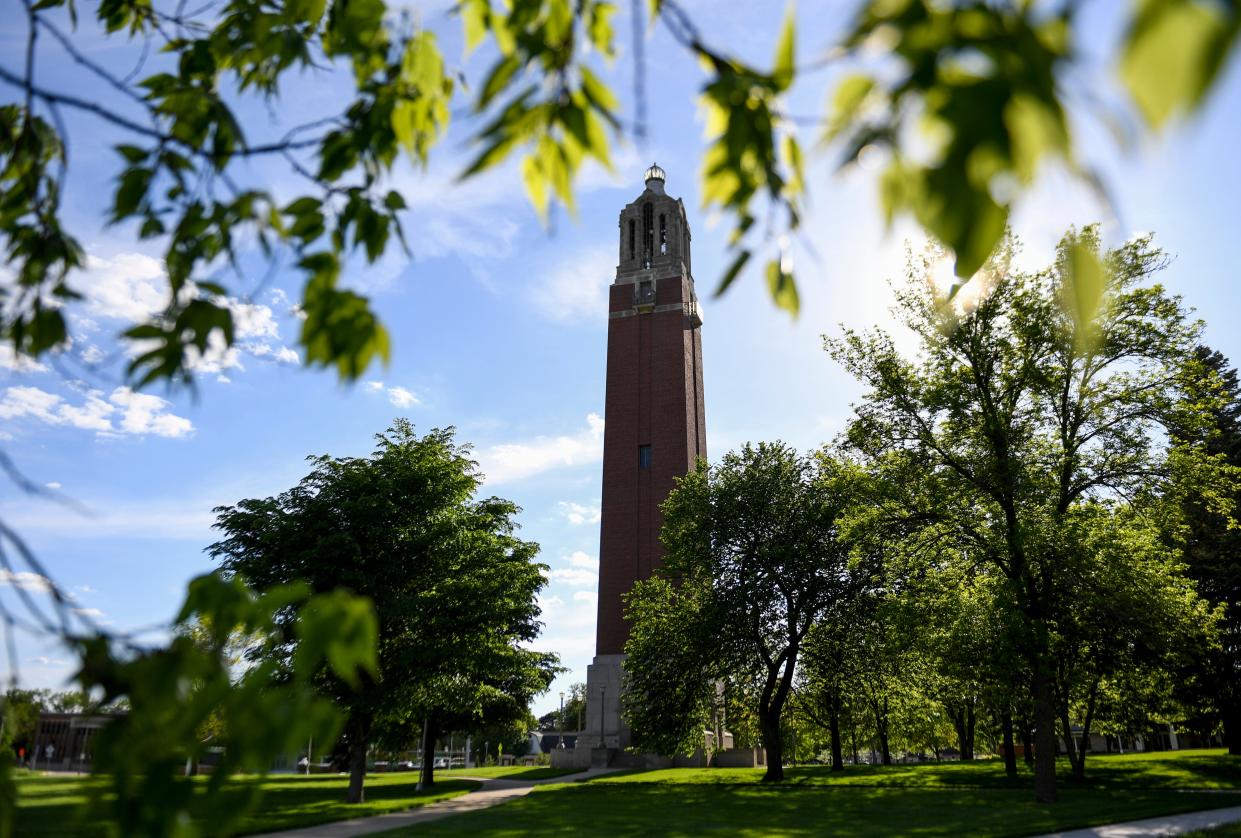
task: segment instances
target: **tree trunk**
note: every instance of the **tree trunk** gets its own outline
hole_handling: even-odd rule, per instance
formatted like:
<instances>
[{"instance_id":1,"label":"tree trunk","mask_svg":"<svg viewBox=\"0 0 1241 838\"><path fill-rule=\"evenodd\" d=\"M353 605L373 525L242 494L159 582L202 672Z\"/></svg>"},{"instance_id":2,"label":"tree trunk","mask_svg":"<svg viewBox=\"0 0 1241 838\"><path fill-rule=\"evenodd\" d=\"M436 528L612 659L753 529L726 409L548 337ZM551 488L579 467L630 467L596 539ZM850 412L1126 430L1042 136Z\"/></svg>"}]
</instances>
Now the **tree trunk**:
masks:
<instances>
[{"instance_id":1,"label":"tree trunk","mask_svg":"<svg viewBox=\"0 0 1241 838\"><path fill-rule=\"evenodd\" d=\"M366 771L366 761L371 723L369 716L362 716L349 720L349 739L348 758L350 774L346 802L350 804L359 804L364 802L364 783Z\"/></svg>"},{"instance_id":2,"label":"tree trunk","mask_svg":"<svg viewBox=\"0 0 1241 838\"><path fill-rule=\"evenodd\" d=\"M975 757L976 711L976 705L975 700L971 697L967 706L966 727L967 734L966 743L966 748L962 750L961 760L973 760Z\"/></svg>"},{"instance_id":3,"label":"tree trunk","mask_svg":"<svg viewBox=\"0 0 1241 838\"><path fill-rule=\"evenodd\" d=\"M429 789L434 785L434 760L437 732L433 729L431 717L428 713L424 718L424 723L421 742L421 766L417 790L421 791Z\"/></svg>"},{"instance_id":4,"label":"tree trunk","mask_svg":"<svg viewBox=\"0 0 1241 838\"><path fill-rule=\"evenodd\" d=\"M766 752L766 772L762 778L763 782L780 782L784 780L783 765L783 756L780 726L780 713L769 710L760 710L759 717L759 723L764 745Z\"/></svg>"},{"instance_id":5,"label":"tree trunk","mask_svg":"<svg viewBox=\"0 0 1241 838\"><path fill-rule=\"evenodd\" d=\"M875 729L879 740L882 765L891 765L891 758L889 746L888 729L887 703L885 699L882 703L877 701L871 703L875 720Z\"/></svg>"},{"instance_id":6,"label":"tree trunk","mask_svg":"<svg viewBox=\"0 0 1241 838\"><path fill-rule=\"evenodd\" d=\"M1067 704L1062 704L1060 708L1060 717L1062 728L1062 735L1072 771L1073 778L1078 779L1084 776L1081 764L1080 750L1072 734L1071 723L1068 712Z\"/></svg>"},{"instance_id":7,"label":"tree trunk","mask_svg":"<svg viewBox=\"0 0 1241 838\"><path fill-rule=\"evenodd\" d=\"M1024 718L1021 725L1021 736L1023 748L1023 759L1028 765L1032 765L1034 761L1033 750L1033 738L1032 725Z\"/></svg>"},{"instance_id":8,"label":"tree trunk","mask_svg":"<svg viewBox=\"0 0 1241 838\"><path fill-rule=\"evenodd\" d=\"M1231 702L1225 701L1221 708L1224 736L1224 741L1230 755L1241 756L1241 702Z\"/></svg>"},{"instance_id":9,"label":"tree trunk","mask_svg":"<svg viewBox=\"0 0 1241 838\"><path fill-rule=\"evenodd\" d=\"M836 772L843 770L843 763L840 724L840 700L836 697L832 697L829 712L829 728L831 744L831 771Z\"/></svg>"},{"instance_id":10,"label":"tree trunk","mask_svg":"<svg viewBox=\"0 0 1241 838\"><path fill-rule=\"evenodd\" d=\"M976 723L974 703L973 698L965 698L960 704L946 705L958 739L958 748L961 761L974 760L974 734Z\"/></svg>"},{"instance_id":11,"label":"tree trunk","mask_svg":"<svg viewBox=\"0 0 1241 838\"><path fill-rule=\"evenodd\" d=\"M1014 728L1011 708L1006 705L1001 714L1001 723L1003 734L1004 759L1006 776L1010 778L1016 778L1018 774L1017 764L1015 751Z\"/></svg>"},{"instance_id":12,"label":"tree trunk","mask_svg":"<svg viewBox=\"0 0 1241 838\"><path fill-rule=\"evenodd\" d=\"M1044 669L1044 661L1037 661L1033 689L1035 720L1035 798L1038 803L1055 803L1057 798L1055 768L1057 752L1056 714L1054 686L1051 674Z\"/></svg>"},{"instance_id":13,"label":"tree trunk","mask_svg":"<svg viewBox=\"0 0 1241 838\"><path fill-rule=\"evenodd\" d=\"M1081 742L1077 762L1073 764L1073 776L1075 780L1081 781L1085 780L1085 759L1090 747L1090 731L1095 710L1100 680L1095 680L1091 688L1083 721Z\"/></svg>"}]
</instances>

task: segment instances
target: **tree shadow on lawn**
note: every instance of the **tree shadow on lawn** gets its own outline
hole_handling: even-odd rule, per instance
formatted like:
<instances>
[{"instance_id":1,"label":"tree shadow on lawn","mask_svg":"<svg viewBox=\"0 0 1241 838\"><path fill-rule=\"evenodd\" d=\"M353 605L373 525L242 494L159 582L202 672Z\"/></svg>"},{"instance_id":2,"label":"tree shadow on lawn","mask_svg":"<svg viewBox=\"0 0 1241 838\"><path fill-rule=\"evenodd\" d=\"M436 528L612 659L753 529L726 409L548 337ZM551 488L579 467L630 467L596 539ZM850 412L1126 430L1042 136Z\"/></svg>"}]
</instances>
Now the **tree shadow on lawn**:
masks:
<instances>
[{"instance_id":1,"label":"tree shadow on lawn","mask_svg":"<svg viewBox=\"0 0 1241 838\"><path fill-rule=\"evenodd\" d=\"M501 807L459 815L410 830L392 831L391 836L486 834L490 836L568 836L590 832L600 834L688 836L707 834L753 836L829 834L846 838L881 835L956 836L1018 836L1225 805L1218 795L1197 795L1163 791L1135 792L1077 789L1064 791L1061 802L1053 806L1035 804L1029 790L836 787L676 784L613 784L594 782L546 787Z\"/></svg>"},{"instance_id":2,"label":"tree shadow on lawn","mask_svg":"<svg viewBox=\"0 0 1241 838\"><path fill-rule=\"evenodd\" d=\"M1106 789L1241 789L1241 760L1219 752L1089 756L1086 765L1087 776L1084 782L1072 781L1068 760L1061 760L1057 768L1059 784L1065 788ZM962 762L846 766L842 772L833 772L826 766L785 766L785 780L779 785L896 788L950 788L1029 789L1032 784L1032 770L1020 762L1018 777L1011 779L1005 775L1002 760L991 759ZM592 778L592 783L660 783L722 785L746 785L760 782L764 769L666 769L650 771L624 771Z\"/></svg>"}]
</instances>

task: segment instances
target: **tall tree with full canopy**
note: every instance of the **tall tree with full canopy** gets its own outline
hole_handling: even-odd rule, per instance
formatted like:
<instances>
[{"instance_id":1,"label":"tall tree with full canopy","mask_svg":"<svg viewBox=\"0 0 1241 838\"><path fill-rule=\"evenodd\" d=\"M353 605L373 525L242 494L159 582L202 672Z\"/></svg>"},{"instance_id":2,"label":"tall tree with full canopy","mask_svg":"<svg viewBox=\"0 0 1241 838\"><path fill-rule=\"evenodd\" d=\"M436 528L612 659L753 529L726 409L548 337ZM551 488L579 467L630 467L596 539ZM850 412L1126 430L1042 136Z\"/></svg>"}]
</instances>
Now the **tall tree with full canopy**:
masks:
<instances>
[{"instance_id":1,"label":"tall tree with full canopy","mask_svg":"<svg viewBox=\"0 0 1241 838\"><path fill-rule=\"evenodd\" d=\"M537 593L545 583L544 566L535 562L538 546L515 537L517 506L498 497L476 498L482 478L466 447L455 443L453 429L435 429L420 438L406 420L397 420L378 440L371 457L311 456L312 471L294 487L274 497L247 500L216 510L223 538L208 549L224 571L262 588L298 580L317 591L348 590L372 601L379 626L377 672L352 686L322 669L315 687L346 709L345 737L350 771L349 802L362 801L367 749L374 737L391 738L393 728L418 729L424 749L433 748L436 731L451 720L477 716L494 707L526 709L529 700L547 687L554 673L555 657L525 649L539 631ZM300 655L289 613L284 624L286 642L262 648L264 657L284 663ZM424 784L433 781L430 762L424 759Z\"/></svg>"},{"instance_id":2,"label":"tall tree with full canopy","mask_svg":"<svg viewBox=\"0 0 1241 838\"><path fill-rule=\"evenodd\" d=\"M898 294L898 313L921 343L916 359L903 358L890 336L880 330L825 339L828 352L867 388L848 431L848 445L861 456L892 470L898 488L917 476L917 491L944 499L927 524L947 529L966 551L997 570L1007 583L1006 597L1023 618L1019 647L1030 671L1037 732L1035 786L1038 801L1055 801L1056 664L1053 637L1061 611L1077 593L1067 575L1066 522L1082 505L1097 499L1128 498L1162 489L1190 474L1205 487L1215 483L1218 472L1200 444L1167 450L1165 428L1207 421L1213 403L1207 398L1186 398L1194 388L1193 350L1200 330L1178 299L1150 280L1167 261L1148 236L1136 238L1111 251L1101 253L1096 230L1090 228L1064 236L1052 266L1029 274L1012 266L1012 240L962 288L939 288L932 279L936 253L911 262L907 284Z\"/></svg>"},{"instance_id":3,"label":"tall tree with full canopy","mask_svg":"<svg viewBox=\"0 0 1241 838\"><path fill-rule=\"evenodd\" d=\"M638 708L627 716L637 735L648 735L642 726L651 720L645 708L665 706L663 696L683 695L681 716L674 701L663 724L674 727L687 721L683 711L700 707L710 687L705 676L740 678L755 684L758 723L767 756L766 782L783 780L782 715L790 696L801 649L807 633L824 612L859 595L870 581L866 570L853 563L841 528L849 500L850 466L826 456L804 457L783 443L761 443L727 454L716 466L704 467L682 478L665 503L663 539L667 552L662 570L653 579L636 585L628 604L635 640L625 646L630 680L625 705ZM653 642L658 626L680 621L687 612L698 621L691 642ZM677 665L686 659L699 661L680 676Z\"/></svg>"},{"instance_id":4,"label":"tall tree with full canopy","mask_svg":"<svg viewBox=\"0 0 1241 838\"><path fill-rule=\"evenodd\" d=\"M1221 609L1218 645L1194 657L1181 682L1181 689L1193 702L1213 707L1223 726L1225 741L1230 754L1241 755L1241 531L1230 523L1241 508L1241 490L1226 498L1223 510L1195 486L1184 495L1184 554L1188 574L1196 581L1200 595ZM1196 350L1196 358L1214 376L1211 384L1222 398L1212 411L1209 426L1196 430L1187 428L1177 434L1183 438L1203 437L1206 449L1234 468L1241 468L1241 388L1236 370L1221 353L1200 345Z\"/></svg>"}]
</instances>

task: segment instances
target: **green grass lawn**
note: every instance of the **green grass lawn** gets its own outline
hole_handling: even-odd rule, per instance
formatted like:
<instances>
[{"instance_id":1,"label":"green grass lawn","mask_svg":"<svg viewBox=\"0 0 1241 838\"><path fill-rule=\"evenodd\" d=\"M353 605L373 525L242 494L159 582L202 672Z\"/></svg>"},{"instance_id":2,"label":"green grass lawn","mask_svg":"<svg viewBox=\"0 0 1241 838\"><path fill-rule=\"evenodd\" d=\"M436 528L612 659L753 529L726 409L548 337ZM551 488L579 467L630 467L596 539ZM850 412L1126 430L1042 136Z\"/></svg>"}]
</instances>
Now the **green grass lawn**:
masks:
<instances>
[{"instance_id":1,"label":"green grass lawn","mask_svg":"<svg viewBox=\"0 0 1241 838\"><path fill-rule=\"evenodd\" d=\"M1028 772L1013 783L1004 776L1002 764L996 761L849 768L837 775L819 766L787 769L787 783L775 787L760 784L762 770L676 769L607 775L587 782L548 785L519 800L493 809L465 814L416 828L389 832L390 836L481 834L505 836L532 835L568 836L591 830L604 834L688 836L713 833L744 836L811 835L1019 836L1188 811L1241 805L1241 796L1191 792L1187 789L1241 789L1241 761L1214 750L1194 752L1091 757L1086 766L1091 779L1083 784L1062 783L1061 801L1053 806L1034 804Z\"/></svg>"},{"instance_id":2,"label":"green grass lawn","mask_svg":"<svg viewBox=\"0 0 1241 838\"><path fill-rule=\"evenodd\" d=\"M387 833L393 836L477 834L571 836L588 830L620 835L822 835L1017 836L1202 809L1241 805L1241 795L1219 794L1220 790L1241 790L1241 761L1216 750L1090 757L1087 783L1074 784L1064 779L1068 764L1062 765L1062 801L1052 807L1034 804L1027 767L1016 781L1006 779L1000 761L886 766L850 766L838 775L821 766L787 768L783 785L762 785L762 769L679 769L611 774L583 782L547 783L519 800L492 809L459 815L424 826ZM416 794L414 772L368 776L366 804L358 808L343 804L346 778L339 776L283 776L238 780L236 786L258 785L265 791L260 804L242 823L242 833L262 832L408 808L461 794L477 786L463 776L533 780L572 774L562 769L509 767L437 771L437 788L429 795ZM20 776L16 832L17 836L97 836L103 831L80 814L92 778ZM1211 832L1209 838L1241 838L1241 828Z\"/></svg>"},{"instance_id":3,"label":"green grass lawn","mask_svg":"<svg viewBox=\"0 0 1241 838\"><path fill-rule=\"evenodd\" d=\"M416 772L369 775L366 780L364 805L352 806L343 803L348 778L336 775L278 775L265 778L240 778L233 784L240 792L257 784L263 790L258 806L242 820L239 834L272 831L406 809L461 795L478 787L478 783L445 777L428 793L415 792ZM85 812L83 807L96 778L62 776L25 776L18 779L19 796L14 824L16 836L59 836L86 838L106 834ZM195 813L204 820L210 819L211 812Z\"/></svg>"}]
</instances>

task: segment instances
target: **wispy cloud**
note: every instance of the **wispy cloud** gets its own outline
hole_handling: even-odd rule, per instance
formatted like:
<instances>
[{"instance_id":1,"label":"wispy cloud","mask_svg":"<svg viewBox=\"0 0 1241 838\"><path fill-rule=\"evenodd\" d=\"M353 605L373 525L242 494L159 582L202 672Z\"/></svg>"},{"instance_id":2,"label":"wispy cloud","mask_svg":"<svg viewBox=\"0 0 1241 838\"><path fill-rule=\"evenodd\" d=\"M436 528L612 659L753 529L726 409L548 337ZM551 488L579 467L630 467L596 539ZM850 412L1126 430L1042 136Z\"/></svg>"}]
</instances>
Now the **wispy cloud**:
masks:
<instances>
[{"instance_id":1,"label":"wispy cloud","mask_svg":"<svg viewBox=\"0 0 1241 838\"><path fill-rule=\"evenodd\" d=\"M586 505L568 501L562 501L557 504L557 511L572 525L576 526L597 523L601 520L601 509L598 504Z\"/></svg>"},{"instance_id":2,"label":"wispy cloud","mask_svg":"<svg viewBox=\"0 0 1241 838\"><path fill-rule=\"evenodd\" d=\"M478 451L478 459L488 484L499 484L525 479L555 469L593 463L601 460L604 420L596 413L590 413L586 418L587 428L574 434L551 437L540 436L528 441L492 445Z\"/></svg>"},{"instance_id":3,"label":"wispy cloud","mask_svg":"<svg viewBox=\"0 0 1241 838\"><path fill-rule=\"evenodd\" d=\"M211 530L215 517L211 510L222 502L222 498L205 498L171 501L149 500L107 500L99 502L80 498L81 511L35 498L22 498L5 502L0 508L4 516L21 522L23 533L46 533L58 538L107 538L188 540L201 543L211 539ZM95 592L90 586L84 585L75 589L87 594Z\"/></svg>"},{"instance_id":4,"label":"wispy cloud","mask_svg":"<svg viewBox=\"0 0 1241 838\"><path fill-rule=\"evenodd\" d=\"M548 270L543 272L537 294L530 298L538 301L537 310L542 316L560 322L573 322L600 327L607 322L608 300L608 288L615 276L617 253L614 245L599 243L580 250L568 252Z\"/></svg>"},{"instance_id":5,"label":"wispy cloud","mask_svg":"<svg viewBox=\"0 0 1241 838\"><path fill-rule=\"evenodd\" d=\"M398 408L405 409L421 404L421 400L410 390L401 386L390 386L379 380L372 380L365 383L366 392L376 394L386 395L389 403Z\"/></svg>"},{"instance_id":6,"label":"wispy cloud","mask_svg":"<svg viewBox=\"0 0 1241 838\"><path fill-rule=\"evenodd\" d=\"M45 576L29 571L11 571L7 569L0 569L0 587L12 587L27 591L45 593L52 591L51 582Z\"/></svg>"},{"instance_id":7,"label":"wispy cloud","mask_svg":"<svg viewBox=\"0 0 1241 838\"><path fill-rule=\"evenodd\" d=\"M6 389L0 401L0 418L13 419L24 418L56 426L65 426L94 431L101 437L113 437L121 435L152 435L174 438L188 435L194 431L192 421L167 411L171 404L158 396L133 392L129 387L118 387L105 399L102 391L92 390L87 392L82 401L76 403L68 401L59 395L31 386L13 386Z\"/></svg>"},{"instance_id":8,"label":"wispy cloud","mask_svg":"<svg viewBox=\"0 0 1241 838\"><path fill-rule=\"evenodd\" d=\"M47 372L47 366L27 356L16 354L11 344L0 344L0 369L21 373Z\"/></svg>"}]
</instances>

